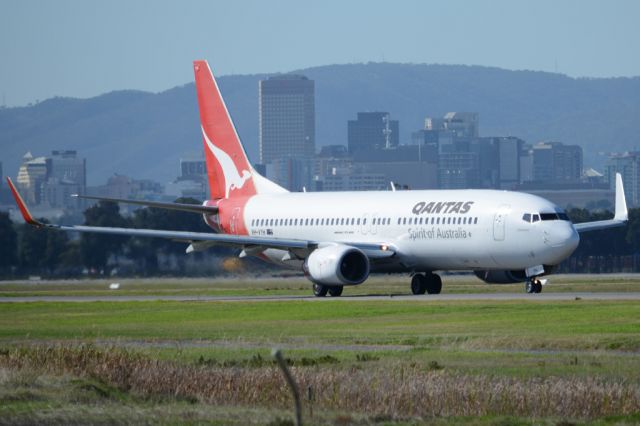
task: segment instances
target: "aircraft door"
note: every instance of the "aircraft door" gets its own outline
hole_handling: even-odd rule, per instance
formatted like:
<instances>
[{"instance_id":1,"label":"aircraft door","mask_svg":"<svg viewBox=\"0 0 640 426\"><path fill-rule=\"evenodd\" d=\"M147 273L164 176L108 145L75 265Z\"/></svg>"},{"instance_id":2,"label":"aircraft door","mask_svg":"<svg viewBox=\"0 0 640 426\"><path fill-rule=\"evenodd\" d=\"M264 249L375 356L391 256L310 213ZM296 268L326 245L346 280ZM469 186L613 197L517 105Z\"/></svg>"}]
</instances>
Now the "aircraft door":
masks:
<instances>
[{"instance_id":1,"label":"aircraft door","mask_svg":"<svg viewBox=\"0 0 640 426\"><path fill-rule=\"evenodd\" d=\"M372 235L376 235L377 233L378 221L382 220L379 218L377 213L374 213L371 220L370 231L370 232Z\"/></svg>"},{"instance_id":2,"label":"aircraft door","mask_svg":"<svg viewBox=\"0 0 640 426\"><path fill-rule=\"evenodd\" d=\"M493 228L493 236L495 241L503 241L505 238L506 219L510 206L508 205L501 205L496 213L494 217Z\"/></svg>"}]
</instances>

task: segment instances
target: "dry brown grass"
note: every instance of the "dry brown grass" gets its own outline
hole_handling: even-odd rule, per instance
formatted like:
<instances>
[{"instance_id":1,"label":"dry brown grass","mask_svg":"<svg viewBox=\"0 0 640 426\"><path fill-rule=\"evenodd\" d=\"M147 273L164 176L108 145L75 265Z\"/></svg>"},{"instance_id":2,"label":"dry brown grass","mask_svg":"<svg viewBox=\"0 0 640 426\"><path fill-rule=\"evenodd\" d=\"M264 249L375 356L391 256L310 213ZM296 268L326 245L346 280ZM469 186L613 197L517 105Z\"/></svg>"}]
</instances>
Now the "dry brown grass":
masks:
<instances>
[{"instance_id":1,"label":"dry brown grass","mask_svg":"<svg viewBox=\"0 0 640 426\"><path fill-rule=\"evenodd\" d=\"M458 375L421 365L397 365L389 367L349 367L322 365L310 367L292 367L301 389L313 388L315 410L349 411L390 418L469 416L487 415L547 418L591 419L611 415L627 415L640 412L640 389L636 383L583 377L526 379L484 376ZM257 368L186 365L171 361L153 359L135 352L114 348L107 350L88 345L84 346L27 346L0 351L0 368L10 371L55 375L69 374L101 381L126 392L151 399L175 399L219 405L254 405L285 408L291 406L291 398L280 371L269 365Z\"/></svg>"}]
</instances>

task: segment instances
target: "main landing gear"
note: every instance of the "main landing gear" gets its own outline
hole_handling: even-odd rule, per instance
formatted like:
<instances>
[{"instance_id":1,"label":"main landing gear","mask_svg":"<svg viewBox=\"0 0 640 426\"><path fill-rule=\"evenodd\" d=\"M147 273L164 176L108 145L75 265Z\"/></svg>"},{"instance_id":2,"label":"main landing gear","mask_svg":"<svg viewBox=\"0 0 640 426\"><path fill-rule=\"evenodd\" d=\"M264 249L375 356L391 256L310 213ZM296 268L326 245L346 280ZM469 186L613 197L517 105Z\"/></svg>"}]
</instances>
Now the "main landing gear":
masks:
<instances>
[{"instance_id":1,"label":"main landing gear","mask_svg":"<svg viewBox=\"0 0 640 426\"><path fill-rule=\"evenodd\" d=\"M525 289L526 293L541 293L542 289L542 283L540 279L536 277L530 277L532 278L528 278L525 282Z\"/></svg>"},{"instance_id":2,"label":"main landing gear","mask_svg":"<svg viewBox=\"0 0 640 426\"><path fill-rule=\"evenodd\" d=\"M330 286L314 283L313 288L314 295L317 297L324 297L328 294L333 297L340 297L343 291L343 286Z\"/></svg>"},{"instance_id":3,"label":"main landing gear","mask_svg":"<svg viewBox=\"0 0 640 426\"><path fill-rule=\"evenodd\" d=\"M429 294L440 294L442 287L442 282L440 276L432 273L428 273L426 274L417 274L413 275L411 282L411 290L414 295L418 295L425 294L425 292Z\"/></svg>"}]
</instances>

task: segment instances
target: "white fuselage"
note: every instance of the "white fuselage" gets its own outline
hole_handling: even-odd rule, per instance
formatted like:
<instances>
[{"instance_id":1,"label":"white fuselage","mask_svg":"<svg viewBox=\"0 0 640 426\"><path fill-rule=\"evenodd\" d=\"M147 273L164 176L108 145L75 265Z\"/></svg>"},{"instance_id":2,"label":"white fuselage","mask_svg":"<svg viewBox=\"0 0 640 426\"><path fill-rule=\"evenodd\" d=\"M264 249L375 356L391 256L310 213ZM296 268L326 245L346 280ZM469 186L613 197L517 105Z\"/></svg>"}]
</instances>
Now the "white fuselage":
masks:
<instances>
[{"instance_id":1,"label":"white fuselage","mask_svg":"<svg viewBox=\"0 0 640 426\"><path fill-rule=\"evenodd\" d=\"M401 264L390 265L388 270L430 271L441 270L523 269L538 265L556 265L569 256L578 245L579 237L571 222L557 217L562 210L547 200L525 193L491 190L426 190L424 191L303 193L290 193L253 196L247 203L244 210L244 223L249 235L339 243L371 243L392 245L402 260ZM271 249L264 252L265 256L274 262L291 265L283 251ZM547 213L546 220L524 221L524 214L535 215Z\"/></svg>"}]
</instances>

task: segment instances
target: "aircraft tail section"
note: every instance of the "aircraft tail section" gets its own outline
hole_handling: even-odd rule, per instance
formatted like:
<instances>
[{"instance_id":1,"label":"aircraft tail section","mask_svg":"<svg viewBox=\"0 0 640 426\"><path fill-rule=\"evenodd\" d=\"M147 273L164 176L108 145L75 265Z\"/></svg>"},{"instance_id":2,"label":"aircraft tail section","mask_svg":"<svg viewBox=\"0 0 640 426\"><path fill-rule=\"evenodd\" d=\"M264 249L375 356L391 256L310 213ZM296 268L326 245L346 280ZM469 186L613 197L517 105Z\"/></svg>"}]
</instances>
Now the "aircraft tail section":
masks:
<instances>
[{"instance_id":1,"label":"aircraft tail section","mask_svg":"<svg viewBox=\"0 0 640 426\"><path fill-rule=\"evenodd\" d=\"M195 81L200 114L200 118L211 199L216 199L251 196L260 193L287 192L283 188L261 176L252 168L238 136L236 130L207 61L199 60L194 62Z\"/></svg>"}]
</instances>

